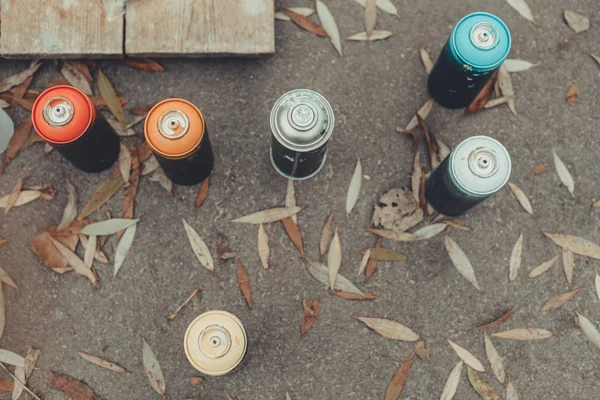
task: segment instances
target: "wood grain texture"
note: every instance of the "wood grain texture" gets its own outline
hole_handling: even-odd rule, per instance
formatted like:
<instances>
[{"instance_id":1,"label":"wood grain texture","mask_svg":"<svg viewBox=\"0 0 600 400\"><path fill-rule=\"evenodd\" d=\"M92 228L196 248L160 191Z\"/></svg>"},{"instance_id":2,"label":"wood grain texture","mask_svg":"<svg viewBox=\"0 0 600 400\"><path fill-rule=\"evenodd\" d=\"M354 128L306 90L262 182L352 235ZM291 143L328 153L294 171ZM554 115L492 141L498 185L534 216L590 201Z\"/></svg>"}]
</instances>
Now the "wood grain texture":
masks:
<instances>
[{"instance_id":1,"label":"wood grain texture","mask_svg":"<svg viewBox=\"0 0 600 400\"><path fill-rule=\"evenodd\" d=\"M126 54L131 55L158 56L180 55L189 56L214 55L246 55L274 53L274 0L135 0L128 0L126 23Z\"/></svg>"},{"instance_id":2,"label":"wood grain texture","mask_svg":"<svg viewBox=\"0 0 600 400\"><path fill-rule=\"evenodd\" d=\"M123 52L124 21L123 16L125 0L1 0L0 53L8 57L45 57L96 56L101 57L117 55L121 56Z\"/></svg>"}]
</instances>

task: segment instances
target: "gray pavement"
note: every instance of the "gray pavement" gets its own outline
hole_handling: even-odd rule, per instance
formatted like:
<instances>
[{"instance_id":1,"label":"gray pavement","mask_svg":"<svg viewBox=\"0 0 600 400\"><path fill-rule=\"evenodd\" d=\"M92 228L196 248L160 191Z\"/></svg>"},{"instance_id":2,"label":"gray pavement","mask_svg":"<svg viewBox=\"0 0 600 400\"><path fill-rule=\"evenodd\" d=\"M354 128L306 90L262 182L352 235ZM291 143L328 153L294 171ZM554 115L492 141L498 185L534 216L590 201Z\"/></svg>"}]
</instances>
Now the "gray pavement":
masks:
<instances>
[{"instance_id":1,"label":"gray pavement","mask_svg":"<svg viewBox=\"0 0 600 400\"><path fill-rule=\"evenodd\" d=\"M102 399L157 399L141 367L141 340L143 336L155 352L165 374L168 399L227 394L237 400L284 399L287 390L292 399L382 399L391 376L412 351L412 344L382 338L354 319L357 315L395 319L419 332L433 350L430 363L415 360L400 399L437 399L458 357L447 344L448 337L471 351L487 366L482 335L470 330L518 303L517 313L499 330L526 327L544 328L556 333L552 339L534 342L494 341L521 399L598 399L600 354L573 323L576 311L600 325L600 305L592 285L599 262L577 256L573 282L582 292L564 307L550 312L538 311L547 298L568 290L560 263L539 279L527 279L528 270L560 252L540 231L569 232L600 243L599 212L589 207L600 195L598 155L598 104L600 69L587 53L600 54L599 5L593 0L528 0L540 26L527 22L504 1L397 1L403 20L381 13L377 27L395 32L389 40L375 43L344 43L344 57L339 57L327 39L319 38L287 22L276 22L276 56L260 59L163 60L164 74L141 73L113 60L99 63L120 94L131 99L126 108L176 96L195 102L205 114L216 157L208 201L198 210L193 205L198 187L176 187L172 198L157 184L142 177L134 213L141 218L134 245L117 278L112 278L112 266L96 265L103 287L95 292L87 281L73 274L59 276L43 266L29 248L29 240L46 226L58 223L66 202L65 178L77 186L80 209L108 172L90 175L74 169L55 152L44 157L42 144L22 152L0 178L0 194L7 194L19 178L31 175L30 183L51 183L59 190L55 201L31 203L0 217L0 234L11 241L0 249L0 264L20 286L20 292L5 287L7 325L0 347L24 354L29 346L41 348L41 359L28 385L46 399L67 399L48 384L49 370L66 373L86 381ZM492 12L507 21L514 39L510 57L542 62L538 68L513 75L519 116L513 116L505 106L466 117L460 112L435 107L427 121L431 130L452 145L478 133L495 137L506 145L513 159L512 180L528 194L535 212L530 218L506 188L458 221L473 228L473 232L448 231L471 258L483 290L480 294L451 266L440 236L426 242L400 244L384 241L384 245L408 255L407 262L382 263L370 281L355 277L362 249L374 244L374 237L367 232L376 200L390 188L409 187L412 168L412 143L393 129L405 124L426 99L426 76L418 55L422 46L436 57L455 22L468 13L481 10ZM272 272L262 270L256 248L256 227L228 223L233 218L283 203L286 181L273 170L268 157L270 108L276 99L289 89L305 87L321 92L334 106L337 120L326 167L316 178L295 185L299 204L307 207L298 217L308 257L317 258L320 228L331 210L335 212L344 251L340 273L382 298L380 302L355 302L337 298L308 274L280 224L266 226L270 240ZM182 343L186 326L206 308L227 310L242 318L249 333L249 357L237 372L191 387L187 378L198 375L185 358ZM235 263L216 266L216 280L200 266L189 247L181 222L182 216L195 227L216 254L216 235L224 232L248 269L253 291L253 310L248 309L236 284ZM344 38L363 29L362 7L349 0L328 0ZM576 179L575 198L562 186L553 169L533 180L524 180L530 168L541 161L551 166L553 145ZM346 192L356 159L360 155L366 176L357 205L348 219L343 216ZM321 313L306 337L299 338L302 296L321 299ZM90 365L77 356L78 349L110 359L131 371L122 376ZM523 266L517 280L508 284L508 259L520 231L524 234ZM587 15L593 24L589 32L575 35L561 19L564 7ZM166 318L196 287L202 289L202 301L196 300L172 323ZM52 62L46 62L34 80L34 87L58 77ZM563 99L567 88L575 81L581 90L579 104L569 108ZM456 399L479 399L463 373ZM25 67L27 62L1 60L0 79ZM101 210L121 214L120 194ZM285 0L277 6L311 6L313 2ZM491 372L483 377L504 394ZM116 244L111 238L105 249L111 259ZM141 126L137 126L135 143L142 143Z\"/></svg>"}]
</instances>

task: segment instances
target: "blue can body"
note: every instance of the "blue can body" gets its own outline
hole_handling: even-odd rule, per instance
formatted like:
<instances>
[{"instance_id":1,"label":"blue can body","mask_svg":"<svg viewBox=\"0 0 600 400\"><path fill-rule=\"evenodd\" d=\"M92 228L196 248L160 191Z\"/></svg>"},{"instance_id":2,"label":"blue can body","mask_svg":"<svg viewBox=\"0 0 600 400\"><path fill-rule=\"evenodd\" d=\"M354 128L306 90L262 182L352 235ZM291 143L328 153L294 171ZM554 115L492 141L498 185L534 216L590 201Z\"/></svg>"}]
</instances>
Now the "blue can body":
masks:
<instances>
[{"instance_id":1,"label":"blue can body","mask_svg":"<svg viewBox=\"0 0 600 400\"><path fill-rule=\"evenodd\" d=\"M428 89L430 94L437 103L448 108L462 108L468 106L476 97L495 71L501 66L510 51L511 41L510 33L506 25L500 18L488 13L479 12L468 15L459 21L452 31L450 36L428 78Z\"/></svg>"}]
</instances>

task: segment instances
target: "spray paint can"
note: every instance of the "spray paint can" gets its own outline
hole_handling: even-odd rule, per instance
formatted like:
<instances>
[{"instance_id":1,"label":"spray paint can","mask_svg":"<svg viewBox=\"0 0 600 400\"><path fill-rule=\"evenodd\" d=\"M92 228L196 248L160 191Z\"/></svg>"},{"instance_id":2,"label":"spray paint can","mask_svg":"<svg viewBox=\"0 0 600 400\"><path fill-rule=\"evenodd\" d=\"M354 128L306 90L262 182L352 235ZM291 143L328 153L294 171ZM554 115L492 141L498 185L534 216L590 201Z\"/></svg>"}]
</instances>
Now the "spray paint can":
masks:
<instances>
[{"instance_id":1,"label":"spray paint can","mask_svg":"<svg viewBox=\"0 0 600 400\"><path fill-rule=\"evenodd\" d=\"M41 137L76 167L86 172L98 172L108 169L117 160L120 149L120 141L118 135L102 115L98 113L90 98L74 86L60 85L44 90L36 100L32 109L32 119L34 127Z\"/></svg>"},{"instance_id":2,"label":"spray paint can","mask_svg":"<svg viewBox=\"0 0 600 400\"><path fill-rule=\"evenodd\" d=\"M437 61L428 78L428 91L435 101L446 108L462 108L468 106L476 97L494 73L502 64L508 55L511 45L511 37L507 26L501 19L489 13L477 12L466 16L458 22L452 31L448 40L441 52Z\"/></svg>"},{"instance_id":3,"label":"spray paint can","mask_svg":"<svg viewBox=\"0 0 600 400\"><path fill-rule=\"evenodd\" d=\"M270 118L271 132L271 142L270 155L272 163L277 172L288 179L301 180L308 179L316 175L321 169L326 161L327 145L333 131L335 121L333 109L327 100L318 93L307 89L297 89L286 93L278 99L272 109Z\"/></svg>"},{"instance_id":4,"label":"spray paint can","mask_svg":"<svg viewBox=\"0 0 600 400\"><path fill-rule=\"evenodd\" d=\"M218 376L228 374L241 364L246 356L248 348L248 338L242 322L235 316L229 312L213 310L200 315L190 324L185 334L184 347L187 358L194 368L205 375Z\"/></svg>"},{"instance_id":5,"label":"spray paint can","mask_svg":"<svg viewBox=\"0 0 600 400\"><path fill-rule=\"evenodd\" d=\"M503 145L495 139L484 136L475 136L462 141L451 153L431 174L427 180L425 188L426 199L436 211L444 215L451 216L463 215L473 207L497 192L505 185L509 178L511 170L511 161L509 153Z\"/></svg>"},{"instance_id":6,"label":"spray paint can","mask_svg":"<svg viewBox=\"0 0 600 400\"><path fill-rule=\"evenodd\" d=\"M207 130L204 117L198 108L186 100L172 98L164 100L155 105L148 114L144 125L145 139L154 152L158 162L166 175L172 182L182 185L193 185L204 181L209 175L213 167L214 159L212 149Z\"/></svg>"}]
</instances>

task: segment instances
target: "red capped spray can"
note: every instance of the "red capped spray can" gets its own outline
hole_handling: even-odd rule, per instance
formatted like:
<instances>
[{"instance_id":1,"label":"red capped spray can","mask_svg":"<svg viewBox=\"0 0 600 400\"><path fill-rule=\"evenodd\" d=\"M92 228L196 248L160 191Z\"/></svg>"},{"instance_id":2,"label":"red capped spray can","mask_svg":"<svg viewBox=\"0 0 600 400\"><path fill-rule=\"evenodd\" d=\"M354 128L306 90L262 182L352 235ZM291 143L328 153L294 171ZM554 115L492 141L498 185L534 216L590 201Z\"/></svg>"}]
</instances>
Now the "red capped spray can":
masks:
<instances>
[{"instance_id":1,"label":"red capped spray can","mask_svg":"<svg viewBox=\"0 0 600 400\"><path fill-rule=\"evenodd\" d=\"M112 166L119 156L120 144L119 136L102 115L98 113L90 98L77 88L65 85L60 85L48 89L41 93L36 100L32 109L32 119L34 127L41 137L76 167L86 172L99 172L107 169Z\"/></svg>"},{"instance_id":2,"label":"red capped spray can","mask_svg":"<svg viewBox=\"0 0 600 400\"><path fill-rule=\"evenodd\" d=\"M164 100L155 105L148 114L145 123L145 139L154 152L158 162L166 175L172 182L182 185L193 185L204 181L209 175L213 167L214 161L213 153L206 126L204 117L198 108L186 100L172 98Z\"/></svg>"}]
</instances>

